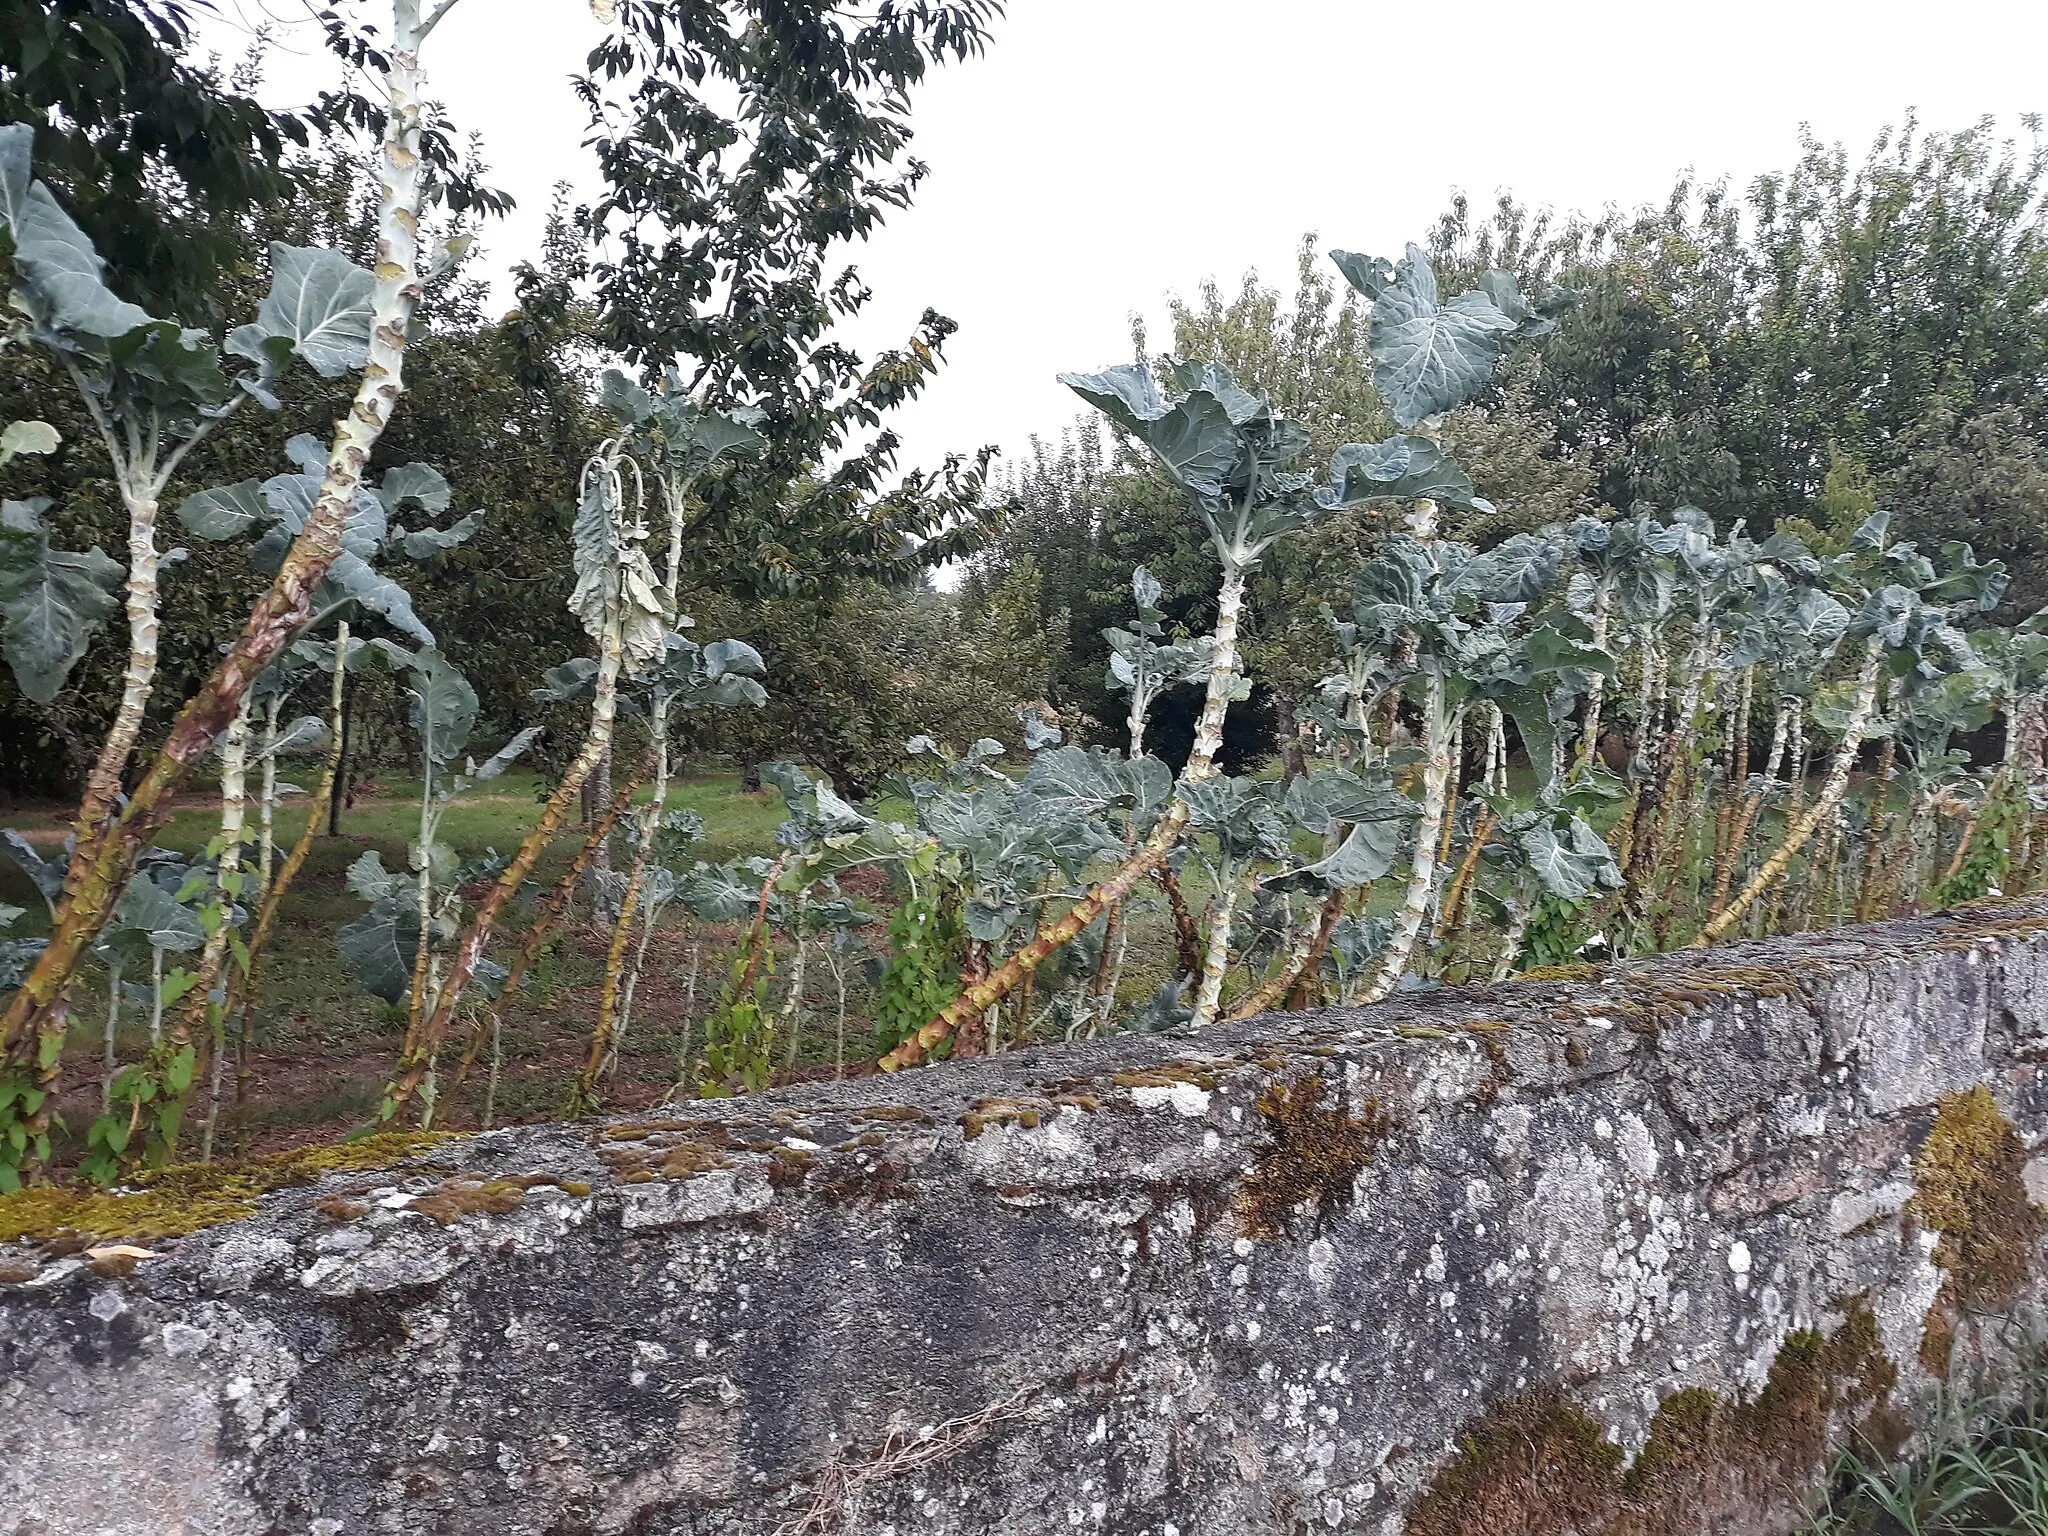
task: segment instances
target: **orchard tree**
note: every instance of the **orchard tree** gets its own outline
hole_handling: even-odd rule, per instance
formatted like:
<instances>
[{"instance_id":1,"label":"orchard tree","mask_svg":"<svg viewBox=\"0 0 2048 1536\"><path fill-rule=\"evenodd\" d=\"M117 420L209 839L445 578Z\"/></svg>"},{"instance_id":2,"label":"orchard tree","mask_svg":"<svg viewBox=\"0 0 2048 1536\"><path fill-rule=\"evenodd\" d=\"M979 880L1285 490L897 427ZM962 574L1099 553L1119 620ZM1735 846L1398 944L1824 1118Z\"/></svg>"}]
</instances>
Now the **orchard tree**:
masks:
<instances>
[{"instance_id":1,"label":"orchard tree","mask_svg":"<svg viewBox=\"0 0 2048 1536\"><path fill-rule=\"evenodd\" d=\"M767 451L703 482L683 533L683 581L754 593L830 590L850 576L899 577L972 551L979 536L986 453L890 481L899 442L883 421L929 382L954 322L929 310L901 348L864 362L834 332L864 308L870 293L839 248L874 232L890 210L907 206L926 168L907 156L909 96L932 66L981 52L998 0L933 0L909 6L702 4L697 0L619 0L616 30L592 54L580 87L606 192L578 215L583 233L601 254L590 269L598 309L593 337L656 383L674 371L673 389L712 410L758 409Z\"/></svg>"}]
</instances>

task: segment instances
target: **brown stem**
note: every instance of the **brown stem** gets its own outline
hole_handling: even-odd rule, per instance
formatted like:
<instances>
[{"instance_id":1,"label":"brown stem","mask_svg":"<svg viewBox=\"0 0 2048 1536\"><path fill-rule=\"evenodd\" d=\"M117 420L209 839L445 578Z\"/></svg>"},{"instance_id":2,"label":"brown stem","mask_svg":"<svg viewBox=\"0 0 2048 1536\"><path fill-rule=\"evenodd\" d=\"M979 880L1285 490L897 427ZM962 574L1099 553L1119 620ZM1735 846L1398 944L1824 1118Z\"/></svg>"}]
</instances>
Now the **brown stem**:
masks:
<instances>
[{"instance_id":1,"label":"brown stem","mask_svg":"<svg viewBox=\"0 0 2048 1536\"><path fill-rule=\"evenodd\" d=\"M1344 892L1340 889L1329 893L1320 905L1318 919L1312 929L1306 928L1287 958L1267 980L1227 1016L1229 1021L1236 1022L1271 1011L1286 998L1289 1010L1296 1008L1291 996L1319 964L1343 904Z\"/></svg>"},{"instance_id":2,"label":"brown stem","mask_svg":"<svg viewBox=\"0 0 2048 1536\"><path fill-rule=\"evenodd\" d=\"M1813 806L1792 822L1778 848L1736 898L1714 916L1693 941L1696 948L1721 941L1762 894L1771 887L1824 820L1833 814L1844 792L1876 699L1879 670L1883 657L1880 641L1874 638L1867 643L1856 694L1829 777Z\"/></svg>"},{"instance_id":3,"label":"brown stem","mask_svg":"<svg viewBox=\"0 0 2048 1536\"><path fill-rule=\"evenodd\" d=\"M1322 904L1316 930L1307 953L1297 969L1283 1006L1288 1011L1298 1011L1310 1006L1322 960L1327 953L1335 928L1343 913L1346 891L1340 889L1329 892Z\"/></svg>"},{"instance_id":4,"label":"brown stem","mask_svg":"<svg viewBox=\"0 0 2048 1536\"><path fill-rule=\"evenodd\" d=\"M619 664L619 645L608 645L598 678L598 695L603 718L594 718L583 748L551 794L534 829L524 839L513 860L481 902L456 949L449 976L440 989L434 1009L414 1038L410 1031L379 1116L384 1120L392 1119L424 1078L429 1062L447 1030L461 996L490 938L497 916L528 878L541 852L563 825L570 805L607 744L611 725L608 708L611 686L604 669L611 668L614 678Z\"/></svg>"},{"instance_id":5,"label":"brown stem","mask_svg":"<svg viewBox=\"0 0 2048 1536\"><path fill-rule=\"evenodd\" d=\"M538 913L489 1011L479 1017L476 1039L458 1070L454 1086L459 1087L476 1053L477 1046L492 1025L501 1019L504 1008L516 997L523 980L558 923L569 910L576 892L597 848L606 842L620 813L630 804L641 782L637 777L622 790L602 818L591 828L577 854Z\"/></svg>"},{"instance_id":6,"label":"brown stem","mask_svg":"<svg viewBox=\"0 0 2048 1536\"><path fill-rule=\"evenodd\" d=\"M226 1005L228 1018L239 1018L236 1102L238 1110L246 1101L253 1074L251 1065L252 1025L261 996L261 964L283 900L307 860L324 816L336 792L341 756L340 736L337 731L318 787L308 805L304 827L283 864L265 886L248 946L248 968L230 973ZM348 644L348 626L345 622L338 627L335 708L338 718L341 692L341 671Z\"/></svg>"},{"instance_id":7,"label":"brown stem","mask_svg":"<svg viewBox=\"0 0 2048 1536\"><path fill-rule=\"evenodd\" d=\"M1174 928L1180 969L1183 975L1198 976L1203 962L1199 931L1172 865L1162 863L1152 876L1167 897Z\"/></svg>"},{"instance_id":8,"label":"brown stem","mask_svg":"<svg viewBox=\"0 0 2048 1536\"><path fill-rule=\"evenodd\" d=\"M1884 850L1889 837L1890 818L1887 807L1890 791L1890 780L1895 758L1896 736L1895 732L1887 734L1880 749L1877 771L1873 783L1866 829L1863 864L1859 883L1856 917L1867 922L1876 916L1884 873Z\"/></svg>"},{"instance_id":9,"label":"brown stem","mask_svg":"<svg viewBox=\"0 0 2048 1536\"><path fill-rule=\"evenodd\" d=\"M1455 930L1461 917L1466 897L1484 846L1496 822L1495 814L1490 806L1483 811L1470 839L1467 849L1444 900L1432 941L1439 944L1446 935Z\"/></svg>"},{"instance_id":10,"label":"brown stem","mask_svg":"<svg viewBox=\"0 0 2048 1536\"><path fill-rule=\"evenodd\" d=\"M589 1112L597 1107L597 1084L617 1016L624 957L648 859L644 841L634 857L608 949L597 1018L592 1034L590 1046L573 1103L579 1112ZM606 803L604 815L612 814L612 804Z\"/></svg>"}]
</instances>

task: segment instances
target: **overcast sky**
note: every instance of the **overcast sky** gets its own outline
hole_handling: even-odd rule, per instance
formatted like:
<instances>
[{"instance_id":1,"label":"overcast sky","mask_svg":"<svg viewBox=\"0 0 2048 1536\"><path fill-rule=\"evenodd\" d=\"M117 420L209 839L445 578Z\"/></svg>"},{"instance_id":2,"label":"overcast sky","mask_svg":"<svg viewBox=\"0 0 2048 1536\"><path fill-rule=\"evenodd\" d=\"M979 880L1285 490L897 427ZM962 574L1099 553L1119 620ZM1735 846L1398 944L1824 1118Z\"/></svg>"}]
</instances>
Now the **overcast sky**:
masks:
<instances>
[{"instance_id":1,"label":"overcast sky","mask_svg":"<svg viewBox=\"0 0 2048 1536\"><path fill-rule=\"evenodd\" d=\"M1021 453L1032 433L1055 436L1079 405L1053 381L1056 371L1125 360L1130 313L1162 317L1165 298L1214 277L1230 286L1251 266L1287 288L1299 235L1389 256L1425 232L1455 189L1484 204L1508 188L1530 203L1584 211L1661 199L1681 169L1739 184L1794 159L1800 125L1859 154L1878 128L1915 108L1924 126L1955 129L1990 112L2015 134L2022 114L2048 108L2048 5L2041 0L1954 0L1935 8L1883 0L1611 0L1396 8L1335 0L1012 0L987 56L935 73L914 99L915 152L933 168L917 204L851 256L877 295L856 336L871 351L901 339L927 304L960 322L940 378L901 418L910 458L923 463L991 441ZM532 252L552 182L591 183L581 115L566 83L598 32L581 0L461 0L425 52L430 93L484 138L496 182L519 197L519 213L483 234L494 272ZM306 56L274 62L267 95L296 100L329 71L308 28L278 25L285 0L267 0L276 41ZM221 0L228 13L264 19L254 0ZM233 29L219 30L222 52L240 51Z\"/></svg>"}]
</instances>

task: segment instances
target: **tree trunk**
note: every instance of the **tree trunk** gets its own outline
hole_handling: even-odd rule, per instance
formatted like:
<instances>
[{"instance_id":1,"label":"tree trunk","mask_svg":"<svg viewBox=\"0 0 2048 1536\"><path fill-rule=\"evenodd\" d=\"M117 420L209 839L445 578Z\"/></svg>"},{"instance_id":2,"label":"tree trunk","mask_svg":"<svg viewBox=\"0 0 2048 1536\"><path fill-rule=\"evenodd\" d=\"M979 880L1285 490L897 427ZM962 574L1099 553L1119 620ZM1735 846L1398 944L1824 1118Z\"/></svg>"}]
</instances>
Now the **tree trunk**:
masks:
<instances>
[{"instance_id":1,"label":"tree trunk","mask_svg":"<svg viewBox=\"0 0 2048 1536\"><path fill-rule=\"evenodd\" d=\"M1276 730L1279 742L1285 782L1291 783L1307 774L1307 764L1299 733L1299 729L1293 697L1288 693L1275 691Z\"/></svg>"}]
</instances>

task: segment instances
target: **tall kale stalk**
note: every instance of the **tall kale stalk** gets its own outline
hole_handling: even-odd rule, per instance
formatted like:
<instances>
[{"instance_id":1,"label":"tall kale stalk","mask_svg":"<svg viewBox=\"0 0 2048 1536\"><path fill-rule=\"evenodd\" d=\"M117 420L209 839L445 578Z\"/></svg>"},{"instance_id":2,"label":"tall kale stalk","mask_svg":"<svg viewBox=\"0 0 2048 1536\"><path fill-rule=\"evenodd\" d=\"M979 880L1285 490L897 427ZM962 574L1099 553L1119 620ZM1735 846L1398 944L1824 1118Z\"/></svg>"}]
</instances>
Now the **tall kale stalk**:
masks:
<instances>
[{"instance_id":1,"label":"tall kale stalk","mask_svg":"<svg viewBox=\"0 0 2048 1536\"><path fill-rule=\"evenodd\" d=\"M632 463L613 440L585 465L575 532L574 558L578 581L569 603L597 645L598 658L565 664L562 692L572 692L587 682L593 703L582 745L551 792L536 823L478 907L458 941L432 1007L410 1028L395 1072L380 1103L378 1121L389 1122L421 1087L493 932L498 915L528 879L540 854L560 829L583 784L609 750L616 720L618 684L630 654L643 665L658 654L666 631L665 616L643 548L646 531L638 498L629 507L622 465Z\"/></svg>"},{"instance_id":2,"label":"tall kale stalk","mask_svg":"<svg viewBox=\"0 0 2048 1536\"><path fill-rule=\"evenodd\" d=\"M58 1077L70 985L128 878L170 814L172 794L240 713L251 686L306 623L314 590L340 551L341 533L359 482L402 391L405 347L421 288L419 232L423 207L421 46L452 0L423 18L418 0L396 0L383 72L387 111L379 157L375 269L362 275L328 253L273 248L278 287L254 324L231 333L228 349L258 366L244 393L263 400L284 363L297 354L331 377L359 365L362 379L330 442L318 496L241 634L174 722L165 743L117 815L108 809L153 680L155 660L154 521L149 505L173 466L150 452L129 455L131 501L130 652L121 710L81 807L79 843L59 900L50 941L0 1019L0 1058L33 1071L47 1089ZM77 328L104 337L137 333L164 357L158 372L194 369L202 393L211 393L218 363L178 359L192 350L183 334L117 301L97 284L98 261L66 218L59 242L72 252L47 252L49 273L88 271L92 314L69 314ZM46 253L15 222L17 274L34 290ZM48 194L30 186L19 199L11 139L0 160L10 186L9 214ZM48 322L61 326L80 289L46 308ZM138 430L127 446L151 447ZM237 402L218 397L220 416Z\"/></svg>"}]
</instances>

